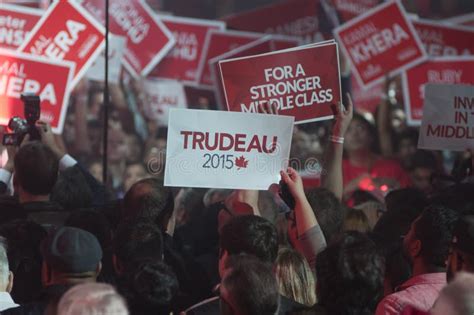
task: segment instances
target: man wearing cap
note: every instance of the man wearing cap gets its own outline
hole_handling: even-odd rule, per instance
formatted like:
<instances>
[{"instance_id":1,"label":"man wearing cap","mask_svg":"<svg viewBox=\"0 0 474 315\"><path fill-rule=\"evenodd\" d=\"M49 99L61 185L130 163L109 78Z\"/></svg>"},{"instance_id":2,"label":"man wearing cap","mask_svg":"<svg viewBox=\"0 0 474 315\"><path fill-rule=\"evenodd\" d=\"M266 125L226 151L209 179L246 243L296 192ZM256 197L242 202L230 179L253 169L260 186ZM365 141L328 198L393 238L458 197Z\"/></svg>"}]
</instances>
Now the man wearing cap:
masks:
<instances>
[{"instance_id":1,"label":"man wearing cap","mask_svg":"<svg viewBox=\"0 0 474 315\"><path fill-rule=\"evenodd\" d=\"M41 245L41 253L43 257L42 278L44 289L42 296L35 302L5 311L1 314L44 314L45 310L54 310L62 295L71 287L77 284L89 282L95 282L101 270L102 250L98 241L95 236L88 232L77 228L69 227L62 227L57 230L49 234L43 241Z\"/></svg>"},{"instance_id":2,"label":"man wearing cap","mask_svg":"<svg viewBox=\"0 0 474 315\"><path fill-rule=\"evenodd\" d=\"M450 249L448 259L447 281L450 282L458 272L463 271L471 273L474 273L474 215L467 215L460 218L454 227L453 236L453 240Z\"/></svg>"}]
</instances>

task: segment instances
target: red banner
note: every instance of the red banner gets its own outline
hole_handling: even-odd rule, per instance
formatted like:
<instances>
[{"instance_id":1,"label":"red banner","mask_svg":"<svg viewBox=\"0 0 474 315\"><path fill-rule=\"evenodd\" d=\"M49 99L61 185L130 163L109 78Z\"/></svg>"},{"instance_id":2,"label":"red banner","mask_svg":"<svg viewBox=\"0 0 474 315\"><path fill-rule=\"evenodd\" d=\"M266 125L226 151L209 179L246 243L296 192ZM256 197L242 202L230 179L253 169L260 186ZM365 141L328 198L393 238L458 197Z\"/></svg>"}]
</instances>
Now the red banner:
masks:
<instances>
[{"instance_id":1,"label":"red banner","mask_svg":"<svg viewBox=\"0 0 474 315\"><path fill-rule=\"evenodd\" d=\"M23 43L28 34L33 28L44 12L42 10L13 5L3 4L0 7L0 48L16 49Z\"/></svg>"},{"instance_id":2,"label":"red banner","mask_svg":"<svg viewBox=\"0 0 474 315\"><path fill-rule=\"evenodd\" d=\"M378 5L381 2L378 0L332 0L333 4L335 8L342 23L346 22L368 11L372 8Z\"/></svg>"},{"instance_id":3,"label":"red banner","mask_svg":"<svg viewBox=\"0 0 474 315\"><path fill-rule=\"evenodd\" d=\"M224 53L232 50L256 40L265 35L262 34L245 32L233 31L223 31L211 30L206 37L203 51L199 65L197 75L197 84L209 87L213 87L214 83L212 79L211 71L209 63L209 60Z\"/></svg>"},{"instance_id":4,"label":"red banner","mask_svg":"<svg viewBox=\"0 0 474 315\"><path fill-rule=\"evenodd\" d=\"M469 84L474 85L474 57L470 56L468 57L438 57L417 66L409 70L402 76L403 80L404 101L406 109L408 124L419 126L423 115L423 110L425 85L429 83L448 84Z\"/></svg>"},{"instance_id":5,"label":"red banner","mask_svg":"<svg viewBox=\"0 0 474 315\"><path fill-rule=\"evenodd\" d=\"M204 43L207 33L211 30L224 30L226 25L222 22L169 16L163 16L161 19L166 27L171 31L177 43L171 51L153 70L149 75L153 77L172 79L184 81L186 83L194 83L196 80L197 71L203 50Z\"/></svg>"},{"instance_id":6,"label":"red banner","mask_svg":"<svg viewBox=\"0 0 474 315\"><path fill-rule=\"evenodd\" d=\"M326 37L320 28L320 18L323 14L318 0L290 0L266 6L250 11L228 16L223 19L226 23L228 28L246 31L295 36L300 38L306 43L312 43L320 41Z\"/></svg>"},{"instance_id":7,"label":"red banner","mask_svg":"<svg viewBox=\"0 0 474 315\"><path fill-rule=\"evenodd\" d=\"M171 50L175 43L172 33L167 28L144 0L112 0L110 4L109 12L110 16L110 31L114 34L127 37L127 45L124 55L124 66L136 77L140 75L147 76L155 67L167 54ZM104 0L79 0L85 9L95 16L97 20L104 24L105 17L104 6Z\"/></svg>"},{"instance_id":8,"label":"red banner","mask_svg":"<svg viewBox=\"0 0 474 315\"><path fill-rule=\"evenodd\" d=\"M20 97L22 93L27 92L39 95L41 99L41 119L51 124L54 132L61 133L63 128L69 95L70 85L67 83L71 81L74 71L74 64L63 61L56 61L42 57L6 50L0 50L0 125L7 125L9 120L13 116L17 116L24 117L24 107Z\"/></svg>"},{"instance_id":9,"label":"red banner","mask_svg":"<svg viewBox=\"0 0 474 315\"><path fill-rule=\"evenodd\" d=\"M388 75L395 75L421 62L426 59L426 54L419 39L412 25L407 19L401 4L397 1L392 1L380 5L370 11L351 20L335 30L335 34L346 55L353 65L354 74L361 84L367 87L382 81Z\"/></svg>"},{"instance_id":10,"label":"red banner","mask_svg":"<svg viewBox=\"0 0 474 315\"><path fill-rule=\"evenodd\" d=\"M415 19L412 22L418 34L420 39L424 45L427 53L431 56L446 56L469 55L474 55L474 29L464 27L448 25L429 20Z\"/></svg>"},{"instance_id":11,"label":"red banner","mask_svg":"<svg viewBox=\"0 0 474 315\"><path fill-rule=\"evenodd\" d=\"M34 28L23 44L18 50L26 53L30 53L34 55L44 56L54 60L64 60L74 62L76 65L72 87L78 82L102 51L105 43L104 35L105 31L103 27L95 21L93 17L89 14L79 5L72 1L57 1L52 4Z\"/></svg>"},{"instance_id":12,"label":"red banner","mask_svg":"<svg viewBox=\"0 0 474 315\"><path fill-rule=\"evenodd\" d=\"M337 45L333 40L312 45L254 56L226 60L219 62L222 81L225 93L227 106L229 111L249 112L258 112L259 106L267 104L276 104L281 115L295 116L295 123L304 123L332 118L332 111L330 106L340 101L340 81Z\"/></svg>"}]
</instances>

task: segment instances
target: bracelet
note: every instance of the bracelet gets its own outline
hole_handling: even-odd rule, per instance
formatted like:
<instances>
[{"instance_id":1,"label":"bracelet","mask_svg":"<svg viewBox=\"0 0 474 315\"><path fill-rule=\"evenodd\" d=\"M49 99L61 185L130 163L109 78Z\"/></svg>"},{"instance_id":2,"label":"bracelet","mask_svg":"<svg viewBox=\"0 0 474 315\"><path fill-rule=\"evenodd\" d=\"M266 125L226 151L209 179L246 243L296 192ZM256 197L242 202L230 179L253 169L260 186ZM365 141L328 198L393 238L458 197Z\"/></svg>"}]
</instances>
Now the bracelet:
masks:
<instances>
[{"instance_id":1,"label":"bracelet","mask_svg":"<svg viewBox=\"0 0 474 315\"><path fill-rule=\"evenodd\" d=\"M344 142L344 137L342 137L331 135L330 137L330 141L334 143L338 143L343 144Z\"/></svg>"}]
</instances>

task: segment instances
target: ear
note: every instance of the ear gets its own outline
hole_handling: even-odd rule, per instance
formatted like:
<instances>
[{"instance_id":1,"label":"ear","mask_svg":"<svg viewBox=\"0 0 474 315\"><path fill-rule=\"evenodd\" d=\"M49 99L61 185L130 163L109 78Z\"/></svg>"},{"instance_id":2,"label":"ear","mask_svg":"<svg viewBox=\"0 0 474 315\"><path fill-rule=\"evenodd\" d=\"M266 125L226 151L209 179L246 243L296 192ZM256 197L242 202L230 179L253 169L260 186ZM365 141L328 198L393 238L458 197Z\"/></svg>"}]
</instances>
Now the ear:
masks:
<instances>
[{"instance_id":1,"label":"ear","mask_svg":"<svg viewBox=\"0 0 474 315\"><path fill-rule=\"evenodd\" d=\"M14 276L13 272L10 271L8 277L8 283L6 288L6 292L11 293L13 286L14 280Z\"/></svg>"},{"instance_id":2,"label":"ear","mask_svg":"<svg viewBox=\"0 0 474 315\"><path fill-rule=\"evenodd\" d=\"M422 247L421 241L419 240L414 240L410 245L409 252L410 250L410 256L413 257L418 257L420 254Z\"/></svg>"}]
</instances>

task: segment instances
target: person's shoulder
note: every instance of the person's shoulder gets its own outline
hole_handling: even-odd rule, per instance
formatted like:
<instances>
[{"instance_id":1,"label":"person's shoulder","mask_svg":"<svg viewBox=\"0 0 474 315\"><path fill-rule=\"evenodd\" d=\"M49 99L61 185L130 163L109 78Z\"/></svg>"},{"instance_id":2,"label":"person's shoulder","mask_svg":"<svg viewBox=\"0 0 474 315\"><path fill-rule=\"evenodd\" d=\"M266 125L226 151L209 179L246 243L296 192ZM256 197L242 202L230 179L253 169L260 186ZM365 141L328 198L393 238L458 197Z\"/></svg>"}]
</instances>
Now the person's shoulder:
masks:
<instances>
[{"instance_id":1,"label":"person's shoulder","mask_svg":"<svg viewBox=\"0 0 474 315\"><path fill-rule=\"evenodd\" d=\"M205 300L198 303L188 308L188 309L181 313L181 314L186 315L219 315L220 313L220 298L216 296Z\"/></svg>"},{"instance_id":2,"label":"person's shoulder","mask_svg":"<svg viewBox=\"0 0 474 315\"><path fill-rule=\"evenodd\" d=\"M400 313L403 309L404 305L403 300L403 291L399 292L393 293L383 298L379 303L377 307L375 315L385 315L400 314Z\"/></svg>"}]
</instances>

